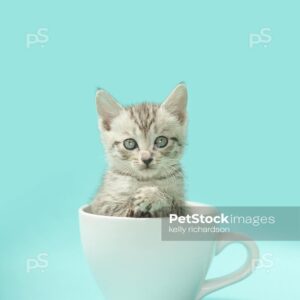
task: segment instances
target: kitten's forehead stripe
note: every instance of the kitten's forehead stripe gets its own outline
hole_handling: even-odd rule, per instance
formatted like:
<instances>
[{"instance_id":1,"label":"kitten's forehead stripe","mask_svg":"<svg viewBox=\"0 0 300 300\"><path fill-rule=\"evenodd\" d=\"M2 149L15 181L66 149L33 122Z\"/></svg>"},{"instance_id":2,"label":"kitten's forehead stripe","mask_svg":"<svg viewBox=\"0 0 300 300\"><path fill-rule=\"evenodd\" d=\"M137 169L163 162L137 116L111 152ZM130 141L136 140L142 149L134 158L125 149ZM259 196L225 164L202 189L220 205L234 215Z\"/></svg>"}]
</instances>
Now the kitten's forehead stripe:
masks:
<instances>
[{"instance_id":1,"label":"kitten's forehead stripe","mask_svg":"<svg viewBox=\"0 0 300 300\"><path fill-rule=\"evenodd\" d=\"M151 127L155 122L157 111L160 105L156 104L143 103L138 105L127 107L126 109L129 113L130 114L130 118L135 122L141 131L145 134L149 131Z\"/></svg>"}]
</instances>

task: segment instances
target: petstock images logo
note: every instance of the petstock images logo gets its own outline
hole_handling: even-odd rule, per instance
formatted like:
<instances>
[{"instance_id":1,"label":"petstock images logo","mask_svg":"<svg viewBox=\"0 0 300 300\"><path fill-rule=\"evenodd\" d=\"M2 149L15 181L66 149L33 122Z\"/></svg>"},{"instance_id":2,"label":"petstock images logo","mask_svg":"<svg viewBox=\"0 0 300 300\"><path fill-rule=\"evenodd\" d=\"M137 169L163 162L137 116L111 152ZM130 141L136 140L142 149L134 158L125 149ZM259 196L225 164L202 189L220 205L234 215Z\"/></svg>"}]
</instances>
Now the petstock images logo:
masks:
<instances>
[{"instance_id":1,"label":"petstock images logo","mask_svg":"<svg viewBox=\"0 0 300 300\"><path fill-rule=\"evenodd\" d=\"M300 207L220 207L216 208L204 206L195 206L186 208L186 214L179 216L172 214L167 218L163 218L162 223L162 239L171 241L186 240L194 241L197 240L210 240L215 239L216 234L230 232L241 233L245 235L245 239L253 239L259 241L300 241Z\"/></svg>"}]
</instances>

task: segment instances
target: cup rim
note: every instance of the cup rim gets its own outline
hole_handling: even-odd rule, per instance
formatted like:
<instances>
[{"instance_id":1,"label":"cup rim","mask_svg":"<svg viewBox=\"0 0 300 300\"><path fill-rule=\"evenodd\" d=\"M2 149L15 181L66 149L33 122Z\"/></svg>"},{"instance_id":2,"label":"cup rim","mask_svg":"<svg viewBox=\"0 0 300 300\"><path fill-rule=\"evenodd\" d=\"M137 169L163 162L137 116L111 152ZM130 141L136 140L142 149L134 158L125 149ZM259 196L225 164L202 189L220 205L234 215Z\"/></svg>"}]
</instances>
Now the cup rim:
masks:
<instances>
[{"instance_id":1,"label":"cup rim","mask_svg":"<svg viewBox=\"0 0 300 300\"><path fill-rule=\"evenodd\" d=\"M167 219L168 217L149 218L143 217L139 218L129 217L115 216L97 215L86 211L84 210L90 206L90 204L85 204L80 207L78 211L80 216L84 217L83 216L96 219L101 219L120 220L124 220L132 222L146 222L144 221L150 222L154 222L158 220ZM184 203L188 205L189 206L195 206L204 207L210 209L215 212L217 209L211 205L203 203L191 201L185 201Z\"/></svg>"}]
</instances>

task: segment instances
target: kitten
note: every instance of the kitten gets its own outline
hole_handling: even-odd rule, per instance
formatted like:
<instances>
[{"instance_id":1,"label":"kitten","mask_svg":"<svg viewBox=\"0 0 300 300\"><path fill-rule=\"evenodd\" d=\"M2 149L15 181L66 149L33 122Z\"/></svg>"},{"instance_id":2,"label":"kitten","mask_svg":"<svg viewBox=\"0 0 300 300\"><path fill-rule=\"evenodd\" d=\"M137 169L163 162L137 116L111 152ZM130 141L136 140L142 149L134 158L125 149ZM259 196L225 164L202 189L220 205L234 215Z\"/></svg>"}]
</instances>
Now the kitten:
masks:
<instances>
[{"instance_id":1,"label":"kitten","mask_svg":"<svg viewBox=\"0 0 300 300\"><path fill-rule=\"evenodd\" d=\"M114 216L141 217L165 217L172 213L183 214L184 198L184 179L180 163L180 159L183 153L186 135L187 119L186 107L187 103L187 90L184 84L180 82L162 104L155 104L143 103L123 108L112 96L102 89L97 91L96 98L97 109L99 116L99 127L101 131L109 166L102 184L91 205L91 211L95 214Z\"/></svg>"}]
</instances>

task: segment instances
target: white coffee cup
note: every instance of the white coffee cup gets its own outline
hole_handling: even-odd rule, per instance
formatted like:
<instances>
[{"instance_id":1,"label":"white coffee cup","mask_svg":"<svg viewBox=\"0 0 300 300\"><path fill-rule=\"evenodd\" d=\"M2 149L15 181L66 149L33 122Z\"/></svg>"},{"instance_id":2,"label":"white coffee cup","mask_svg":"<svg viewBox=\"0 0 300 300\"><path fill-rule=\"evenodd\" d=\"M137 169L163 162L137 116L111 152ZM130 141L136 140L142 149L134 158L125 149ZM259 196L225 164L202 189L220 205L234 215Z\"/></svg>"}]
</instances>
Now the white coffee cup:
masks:
<instances>
[{"instance_id":1,"label":"white coffee cup","mask_svg":"<svg viewBox=\"0 0 300 300\"><path fill-rule=\"evenodd\" d=\"M94 276L99 286L107 300L198 300L210 293L239 281L251 274L259 257L259 252L255 242L247 240L238 234L228 233L216 234L216 240L204 241L161 241L161 218L135 218L103 216L91 214L87 205L79 209L81 238L85 255ZM219 278L206 280L206 276L213 257L219 254L227 245L237 242L243 244L247 251L247 259L240 269L230 274ZM208 213L215 214L216 208L202 204L188 202L192 206L202 206Z\"/></svg>"}]
</instances>

